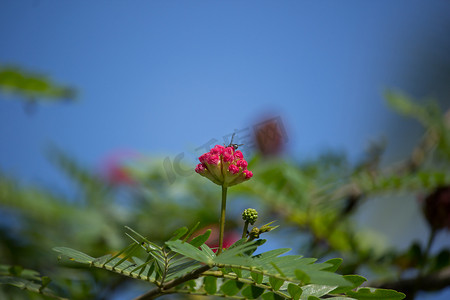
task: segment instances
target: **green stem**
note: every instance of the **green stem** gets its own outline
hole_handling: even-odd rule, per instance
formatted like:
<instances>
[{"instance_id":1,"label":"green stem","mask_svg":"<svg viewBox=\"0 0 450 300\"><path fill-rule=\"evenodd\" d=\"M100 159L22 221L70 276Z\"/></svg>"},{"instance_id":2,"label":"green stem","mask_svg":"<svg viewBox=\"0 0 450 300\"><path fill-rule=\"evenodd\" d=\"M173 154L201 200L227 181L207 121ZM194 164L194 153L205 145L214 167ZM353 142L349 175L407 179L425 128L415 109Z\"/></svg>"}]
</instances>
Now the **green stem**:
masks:
<instances>
[{"instance_id":1,"label":"green stem","mask_svg":"<svg viewBox=\"0 0 450 300\"><path fill-rule=\"evenodd\" d=\"M223 186L222 187L222 199L221 212L220 223L219 242L219 248L217 252L217 256L218 255L222 252L223 246L224 231L225 225L225 219L226 205L227 191L227 187Z\"/></svg>"},{"instance_id":2,"label":"green stem","mask_svg":"<svg viewBox=\"0 0 450 300\"><path fill-rule=\"evenodd\" d=\"M423 260L422 263L421 267L419 271L419 277L423 275L425 271L425 266L427 265L427 261L429 257L431 247L434 241L437 231L435 228L432 228L429 237L426 248L423 255L422 260Z\"/></svg>"},{"instance_id":3,"label":"green stem","mask_svg":"<svg viewBox=\"0 0 450 300\"><path fill-rule=\"evenodd\" d=\"M212 276L220 278L229 279L246 284L252 285L256 287L271 291L272 293L276 294L282 298L280 299L291 299L293 298L289 298L289 296L282 292L273 290L267 283L265 284L263 283L259 284L253 280L252 279L242 278L237 277L239 276L234 275L224 274L224 273L220 271L216 271L210 272L207 271L203 273L206 276Z\"/></svg>"},{"instance_id":4,"label":"green stem","mask_svg":"<svg viewBox=\"0 0 450 300\"><path fill-rule=\"evenodd\" d=\"M248 228L249 222L247 221L245 221L244 227L242 235L242 238L245 238L247 235Z\"/></svg>"}]
</instances>

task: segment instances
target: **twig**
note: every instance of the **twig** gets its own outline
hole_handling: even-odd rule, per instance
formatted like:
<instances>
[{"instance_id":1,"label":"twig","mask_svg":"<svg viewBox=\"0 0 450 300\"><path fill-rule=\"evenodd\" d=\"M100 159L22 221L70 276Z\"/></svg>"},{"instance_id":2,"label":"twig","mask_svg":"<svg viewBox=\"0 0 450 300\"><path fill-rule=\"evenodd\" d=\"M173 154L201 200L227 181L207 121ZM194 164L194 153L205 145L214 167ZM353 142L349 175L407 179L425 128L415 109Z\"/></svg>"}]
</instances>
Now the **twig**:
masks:
<instances>
[{"instance_id":1,"label":"twig","mask_svg":"<svg viewBox=\"0 0 450 300\"><path fill-rule=\"evenodd\" d=\"M170 289L182 283L186 282L190 280L196 279L201 276L202 273L212 268L211 266L207 265L205 265L183 276L173 280L166 283L160 287L154 289L142 295L135 298L134 300L150 300L162 295L162 294L166 294L171 293Z\"/></svg>"},{"instance_id":2,"label":"twig","mask_svg":"<svg viewBox=\"0 0 450 300\"><path fill-rule=\"evenodd\" d=\"M431 291L440 290L450 285L450 266L441 271L417 278L401 279L397 281L381 282L375 282L368 284L371 287L379 288L392 289L405 293L409 299L414 299L410 297L416 293L414 292L421 291Z\"/></svg>"}]
</instances>

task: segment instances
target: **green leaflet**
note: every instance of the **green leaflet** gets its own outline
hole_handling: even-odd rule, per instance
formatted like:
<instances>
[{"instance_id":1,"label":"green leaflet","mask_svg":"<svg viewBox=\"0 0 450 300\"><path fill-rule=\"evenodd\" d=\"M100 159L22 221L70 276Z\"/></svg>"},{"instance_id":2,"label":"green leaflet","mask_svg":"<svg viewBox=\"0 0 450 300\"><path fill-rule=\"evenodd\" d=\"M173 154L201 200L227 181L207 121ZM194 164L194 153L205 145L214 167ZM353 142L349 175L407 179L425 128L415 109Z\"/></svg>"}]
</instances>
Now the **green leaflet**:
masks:
<instances>
[{"instance_id":1,"label":"green leaflet","mask_svg":"<svg viewBox=\"0 0 450 300\"><path fill-rule=\"evenodd\" d=\"M246 238L242 238L238 240L227 249L231 249L241 245L245 244L247 240Z\"/></svg>"},{"instance_id":2,"label":"green leaflet","mask_svg":"<svg viewBox=\"0 0 450 300\"><path fill-rule=\"evenodd\" d=\"M189 281L184 284L184 288L186 288L188 290L193 292L194 290L195 292L195 287L196 285L195 280L191 280Z\"/></svg>"},{"instance_id":3,"label":"green leaflet","mask_svg":"<svg viewBox=\"0 0 450 300\"><path fill-rule=\"evenodd\" d=\"M331 264L332 266L329 267L323 270L331 272L336 272L341 264L342 264L343 260L342 258L335 258L333 259L327 260L327 261L323 263L327 264Z\"/></svg>"},{"instance_id":4,"label":"green leaflet","mask_svg":"<svg viewBox=\"0 0 450 300\"><path fill-rule=\"evenodd\" d=\"M72 260L79 263L88 264L94 267L106 269L117 273L146 280L152 282L156 280L152 275L155 270L160 276L161 274L159 263L154 260L150 259L143 263L142 260L134 258L135 264L126 259L130 258L134 251L130 251L124 258L108 255L95 259L79 251L65 247L55 247L53 250L58 252ZM141 278L142 274L147 278ZM152 262L150 267L147 265Z\"/></svg>"},{"instance_id":5,"label":"green leaflet","mask_svg":"<svg viewBox=\"0 0 450 300\"><path fill-rule=\"evenodd\" d=\"M132 256L140 246L139 244L132 244L120 251L109 259L104 262L103 266L107 265L111 262L114 261L113 265L112 266L113 269L120 265L128 259L132 257ZM119 258L119 256L124 256L119 259L115 258Z\"/></svg>"},{"instance_id":6,"label":"green leaflet","mask_svg":"<svg viewBox=\"0 0 450 300\"><path fill-rule=\"evenodd\" d=\"M360 288L356 292L354 291L348 291L346 294L352 298L360 300L373 300L380 299L399 300L403 299L407 296L404 294L393 290L383 289Z\"/></svg>"},{"instance_id":7,"label":"green leaflet","mask_svg":"<svg viewBox=\"0 0 450 300\"><path fill-rule=\"evenodd\" d=\"M337 294L341 293L345 293L348 291L355 289L355 288L360 286L363 282L367 281L364 277L357 275L344 275L343 277L349 282L352 284L349 286L343 287L339 287L332 291L332 293Z\"/></svg>"},{"instance_id":8,"label":"green leaflet","mask_svg":"<svg viewBox=\"0 0 450 300\"><path fill-rule=\"evenodd\" d=\"M270 262L274 259L285 253L286 253L292 249L289 248L282 248L278 249L272 250L254 256L255 262L258 265L264 265ZM298 256L298 258L301 258L301 256Z\"/></svg>"},{"instance_id":9,"label":"green leaflet","mask_svg":"<svg viewBox=\"0 0 450 300\"><path fill-rule=\"evenodd\" d=\"M0 265L0 284L10 285L22 289L27 290L31 292L41 294L51 298L58 299L66 299L56 295L52 290L47 287L50 284L51 280L48 276L40 276L38 272L33 270L25 269L19 266L14 266Z\"/></svg>"},{"instance_id":10,"label":"green leaflet","mask_svg":"<svg viewBox=\"0 0 450 300\"><path fill-rule=\"evenodd\" d=\"M184 237L183 242L187 241L192 235L199 226L200 224L200 222L197 222L195 226L189 230L188 234Z\"/></svg>"},{"instance_id":11,"label":"green leaflet","mask_svg":"<svg viewBox=\"0 0 450 300\"><path fill-rule=\"evenodd\" d=\"M136 266L137 265L127 260L123 260L123 258L114 258L114 259L105 264L95 263L91 266L102 268L129 276L131 275L131 272Z\"/></svg>"},{"instance_id":12,"label":"green leaflet","mask_svg":"<svg viewBox=\"0 0 450 300\"><path fill-rule=\"evenodd\" d=\"M276 291L280 289L284 282L283 280L278 279L274 277L269 277L269 282L271 287Z\"/></svg>"},{"instance_id":13,"label":"green leaflet","mask_svg":"<svg viewBox=\"0 0 450 300\"><path fill-rule=\"evenodd\" d=\"M232 280L228 280L222 285L220 289L225 295L232 296L236 295L243 287L244 285L244 283Z\"/></svg>"},{"instance_id":14,"label":"green leaflet","mask_svg":"<svg viewBox=\"0 0 450 300\"><path fill-rule=\"evenodd\" d=\"M147 270L148 273L149 269L148 271L149 267L147 266L153 262L152 257L150 254L147 258L147 259L145 262L140 259L136 257L133 257L133 261L136 263L137 267L134 268L131 272L132 274L137 272L138 270L137 276L140 276L143 272ZM151 271L150 274L148 277L151 275Z\"/></svg>"},{"instance_id":15,"label":"green leaflet","mask_svg":"<svg viewBox=\"0 0 450 300\"><path fill-rule=\"evenodd\" d=\"M326 285L341 286L347 286L351 285L343 276L338 274L334 273L319 271L318 272L314 271L313 272L307 273L310 277L311 279L311 283Z\"/></svg>"},{"instance_id":16,"label":"green leaflet","mask_svg":"<svg viewBox=\"0 0 450 300\"><path fill-rule=\"evenodd\" d=\"M261 296L264 292L265 290L262 288L251 285L243 289L241 293L242 295L243 296L248 299L256 299Z\"/></svg>"},{"instance_id":17,"label":"green leaflet","mask_svg":"<svg viewBox=\"0 0 450 300\"><path fill-rule=\"evenodd\" d=\"M301 300L305 300L310 299L308 298L312 296L317 297L321 297L327 294L336 288L336 286L319 285L315 284L311 284L302 287L302 294L300 298Z\"/></svg>"},{"instance_id":18,"label":"green leaflet","mask_svg":"<svg viewBox=\"0 0 450 300\"><path fill-rule=\"evenodd\" d=\"M287 277L291 278L295 278L295 271L298 269L303 269L306 267L319 270L331 265L325 264L327 265L319 264L312 264L317 260L313 258L303 258L297 255L285 255L285 256L270 258L272 259L262 259L260 262L259 259L255 259L252 264L255 265L271 274L277 274L279 273L278 269L283 271L283 274Z\"/></svg>"},{"instance_id":19,"label":"green leaflet","mask_svg":"<svg viewBox=\"0 0 450 300\"><path fill-rule=\"evenodd\" d=\"M203 252L205 252L205 254L209 256L211 260L215 260L214 259L216 255L215 254L210 247L205 244L201 245L200 247Z\"/></svg>"},{"instance_id":20,"label":"green leaflet","mask_svg":"<svg viewBox=\"0 0 450 300\"><path fill-rule=\"evenodd\" d=\"M192 246L197 247L199 247L205 243L209 237L211 233L211 229L208 229L205 233L194 238L189 242Z\"/></svg>"},{"instance_id":21,"label":"green leaflet","mask_svg":"<svg viewBox=\"0 0 450 300\"><path fill-rule=\"evenodd\" d=\"M0 284L4 284L13 286L36 293L42 294L47 296L50 297L58 299L66 299L55 295L52 291L45 287L44 287L40 284L33 282L33 281L22 278L9 276L0 276Z\"/></svg>"},{"instance_id":22,"label":"green leaflet","mask_svg":"<svg viewBox=\"0 0 450 300\"><path fill-rule=\"evenodd\" d=\"M288 292L293 299L295 300L299 300L301 295L303 291L299 286L291 283L289 283L288 286Z\"/></svg>"},{"instance_id":23,"label":"green leaflet","mask_svg":"<svg viewBox=\"0 0 450 300\"><path fill-rule=\"evenodd\" d=\"M264 300L278 300L285 299L285 298L278 295L272 292L268 292L264 294L263 293L262 298Z\"/></svg>"},{"instance_id":24,"label":"green leaflet","mask_svg":"<svg viewBox=\"0 0 450 300\"><path fill-rule=\"evenodd\" d=\"M215 277L208 276L204 278L204 288L208 295L213 295L216 293L217 289L217 278Z\"/></svg>"},{"instance_id":25,"label":"green leaflet","mask_svg":"<svg viewBox=\"0 0 450 300\"><path fill-rule=\"evenodd\" d=\"M200 250L192 245L188 243L184 243L180 240L175 240L177 241L170 241L166 242L166 245L173 251L180 254L198 261L208 264L212 264L213 262L208 254Z\"/></svg>"},{"instance_id":26,"label":"green leaflet","mask_svg":"<svg viewBox=\"0 0 450 300\"><path fill-rule=\"evenodd\" d=\"M257 272L251 272L251 276L254 281L259 284L261 284L263 279L263 275L261 273Z\"/></svg>"},{"instance_id":27,"label":"green leaflet","mask_svg":"<svg viewBox=\"0 0 450 300\"><path fill-rule=\"evenodd\" d=\"M311 280L309 276L304 272L300 270L296 270L295 273L296 278L302 282L303 284L307 284L310 283Z\"/></svg>"},{"instance_id":28,"label":"green leaflet","mask_svg":"<svg viewBox=\"0 0 450 300\"><path fill-rule=\"evenodd\" d=\"M214 258L214 263L218 264L235 265L252 266L252 259L247 256L237 256L248 251L253 251L257 248L256 243L259 241L254 241L234 247L235 248L228 249L219 255Z\"/></svg>"},{"instance_id":29,"label":"green leaflet","mask_svg":"<svg viewBox=\"0 0 450 300\"><path fill-rule=\"evenodd\" d=\"M151 276L155 273L152 272L154 272L158 265L159 264L155 261L154 260L148 270L146 269L148 268L142 269L143 271L147 270L146 277L147 275L147 280L151 281L150 280ZM155 282L157 279L157 274L155 274L154 279ZM139 274L140 277L141 273L141 271ZM159 271L159 268L158 269Z\"/></svg>"},{"instance_id":30,"label":"green leaflet","mask_svg":"<svg viewBox=\"0 0 450 300\"><path fill-rule=\"evenodd\" d=\"M40 281L41 279L39 272L35 271L36 270L25 269L22 267L17 265L13 266L7 265L0 265L0 277L1 275L8 276L19 277L31 280Z\"/></svg>"},{"instance_id":31,"label":"green leaflet","mask_svg":"<svg viewBox=\"0 0 450 300\"><path fill-rule=\"evenodd\" d=\"M275 263L271 262L270 261L270 265L283 277L287 277L286 276L284 273Z\"/></svg>"},{"instance_id":32,"label":"green leaflet","mask_svg":"<svg viewBox=\"0 0 450 300\"><path fill-rule=\"evenodd\" d=\"M233 272L235 273L237 277L242 277L242 270L238 268L232 268L232 272Z\"/></svg>"},{"instance_id":33,"label":"green leaflet","mask_svg":"<svg viewBox=\"0 0 450 300\"><path fill-rule=\"evenodd\" d=\"M194 270L201 266L197 261L188 260L184 260L184 262L180 262L176 264L170 266L166 276L166 280L169 280L174 279Z\"/></svg>"},{"instance_id":34,"label":"green leaflet","mask_svg":"<svg viewBox=\"0 0 450 300\"><path fill-rule=\"evenodd\" d=\"M188 228L186 227L182 227L178 229L172 234L172 239L171 237L170 241L178 240L179 239L188 232Z\"/></svg>"},{"instance_id":35,"label":"green leaflet","mask_svg":"<svg viewBox=\"0 0 450 300\"><path fill-rule=\"evenodd\" d=\"M126 235L130 238L137 244L141 245L145 248L147 252L151 254L157 259L162 259L163 254L162 252L162 248L156 244L150 241L146 238L131 228L127 226L125 226L126 229L130 231L138 237L139 241L134 238L130 234L126 233Z\"/></svg>"},{"instance_id":36,"label":"green leaflet","mask_svg":"<svg viewBox=\"0 0 450 300\"><path fill-rule=\"evenodd\" d=\"M0 275L7 275L20 276L24 270L23 267L19 266L12 266L0 265ZM34 275L33 277L37 278L38 280L39 276L38 278L37 272L34 273L37 273L32 275Z\"/></svg>"},{"instance_id":37,"label":"green leaflet","mask_svg":"<svg viewBox=\"0 0 450 300\"><path fill-rule=\"evenodd\" d=\"M346 280L343 276L338 274L329 272L328 271L316 270L316 269L312 267L315 265L309 265L304 267L300 270L303 271L310 279L310 283L319 284L324 285L335 286L335 288L339 286L349 286L352 284Z\"/></svg>"},{"instance_id":38,"label":"green leaflet","mask_svg":"<svg viewBox=\"0 0 450 300\"><path fill-rule=\"evenodd\" d=\"M96 260L92 257L86 254L76 250L70 248L64 247L54 247L53 250L60 253L65 256L69 258L71 260L75 261L79 263L87 264L91 264Z\"/></svg>"}]
</instances>

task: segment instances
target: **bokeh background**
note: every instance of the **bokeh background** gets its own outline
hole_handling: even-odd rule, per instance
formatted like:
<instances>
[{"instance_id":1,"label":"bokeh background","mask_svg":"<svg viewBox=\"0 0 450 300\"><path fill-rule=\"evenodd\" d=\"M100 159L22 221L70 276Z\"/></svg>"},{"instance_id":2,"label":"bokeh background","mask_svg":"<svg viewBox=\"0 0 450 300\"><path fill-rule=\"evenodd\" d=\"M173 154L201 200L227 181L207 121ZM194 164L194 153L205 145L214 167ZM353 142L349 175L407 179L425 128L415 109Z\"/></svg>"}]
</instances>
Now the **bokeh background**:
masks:
<instances>
[{"instance_id":1,"label":"bokeh background","mask_svg":"<svg viewBox=\"0 0 450 300\"><path fill-rule=\"evenodd\" d=\"M47 152L55 146L64 151L94 172L103 173L111 161L146 156L164 170L163 158L173 159L180 153L186 153L184 162L193 168L200 147L215 138L220 144L235 131L252 130L254 125L271 117L280 117L287 134L283 155L295 161L313 159L325 150L345 153L352 164L363 158L370 142L385 139L387 147L382 163L386 164L407 155L424 131L418 123L395 114L388 108L383 95L388 88L402 91L419 100L432 97L446 110L450 93L450 1L444 1L254 1L19 1L5 0L0 2L0 67L10 66L44 75L58 83L76 88L75 101L36 102L30 105L21 95L0 92L0 167L3 172L20 179L22 183L38 184L76 200L77 189L52 163ZM417 207L411 207L400 201L394 203L381 200L357 216L358 222L381 232L393 247L407 248L412 240L426 241L427 226ZM450 294L448 289L440 294L423 294L421 299L446 299ZM449 245L449 234L438 236L438 245ZM393 225L391 216L396 216L400 221ZM246 154L250 157L254 154L250 148ZM10 219L2 211L3 220Z\"/></svg>"}]
</instances>

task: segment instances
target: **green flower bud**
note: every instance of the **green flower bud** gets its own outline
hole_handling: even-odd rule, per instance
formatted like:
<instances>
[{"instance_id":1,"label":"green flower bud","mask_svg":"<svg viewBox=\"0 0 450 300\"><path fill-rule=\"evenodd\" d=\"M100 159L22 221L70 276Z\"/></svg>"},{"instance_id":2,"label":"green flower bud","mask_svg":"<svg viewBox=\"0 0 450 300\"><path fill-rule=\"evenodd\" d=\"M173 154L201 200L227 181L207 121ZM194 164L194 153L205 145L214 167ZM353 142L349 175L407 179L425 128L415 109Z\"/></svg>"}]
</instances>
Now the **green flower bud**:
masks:
<instances>
[{"instance_id":1,"label":"green flower bud","mask_svg":"<svg viewBox=\"0 0 450 300\"><path fill-rule=\"evenodd\" d=\"M258 215L257 211L255 209L249 208L247 210L246 208L242 214L242 217L244 221L246 221L252 225L256 222Z\"/></svg>"},{"instance_id":2,"label":"green flower bud","mask_svg":"<svg viewBox=\"0 0 450 300\"><path fill-rule=\"evenodd\" d=\"M252 229L249 234L248 233L249 239L247 240L251 241L256 239L259 238L261 232L260 232L259 228L256 227L252 228Z\"/></svg>"}]
</instances>

